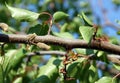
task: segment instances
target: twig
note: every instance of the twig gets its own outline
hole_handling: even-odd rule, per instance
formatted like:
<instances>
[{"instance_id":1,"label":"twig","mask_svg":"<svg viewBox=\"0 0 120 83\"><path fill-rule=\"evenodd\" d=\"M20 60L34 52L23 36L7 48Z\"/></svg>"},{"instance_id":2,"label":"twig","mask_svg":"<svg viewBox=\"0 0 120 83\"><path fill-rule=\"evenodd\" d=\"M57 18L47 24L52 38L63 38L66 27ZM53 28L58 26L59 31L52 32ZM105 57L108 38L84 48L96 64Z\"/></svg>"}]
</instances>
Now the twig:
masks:
<instances>
[{"instance_id":1,"label":"twig","mask_svg":"<svg viewBox=\"0 0 120 83\"><path fill-rule=\"evenodd\" d=\"M67 53L66 52L60 51L36 51L38 52L34 52L26 54L29 58L30 55L30 57L36 55L42 55L40 56L45 55L52 55L50 54L54 55L52 54L59 56L63 56ZM120 65L120 59L119 61L120 57L120 56L116 55L107 55L107 59L112 62ZM86 58L92 60L98 60L96 59L100 57L96 57L94 54L87 56L83 55L79 54L81 55L77 55L82 58Z\"/></svg>"},{"instance_id":2,"label":"twig","mask_svg":"<svg viewBox=\"0 0 120 83\"><path fill-rule=\"evenodd\" d=\"M114 68L110 68L103 64L100 64L96 66L103 71L106 71L110 73L110 74L115 76L119 74L120 72L120 71ZM120 76L117 76L117 78L120 78Z\"/></svg>"},{"instance_id":3,"label":"twig","mask_svg":"<svg viewBox=\"0 0 120 83\"><path fill-rule=\"evenodd\" d=\"M54 54L59 56L63 56L67 53L63 51L37 51L39 52L28 53L27 55L28 57L31 56L29 57L36 55L40 56L39 55L41 56L43 55L47 55ZM97 64L97 67L104 71L106 71L113 75L115 75L117 78L120 78L120 76L118 75L120 72L120 71L114 68L109 68L103 64L99 64L98 66ZM118 61L120 58L120 56L118 55L107 55L108 60L114 63L120 64L120 61ZM94 54L92 55L86 56L84 55L82 56L83 55L79 56L82 58L86 58L92 60L96 60L96 58ZM116 76L116 75L117 75L118 76Z\"/></svg>"},{"instance_id":4,"label":"twig","mask_svg":"<svg viewBox=\"0 0 120 83\"><path fill-rule=\"evenodd\" d=\"M64 56L66 53L67 52L57 51L39 51L35 52L32 52L25 55L29 56L40 55L52 55L50 54L55 55Z\"/></svg>"}]
</instances>

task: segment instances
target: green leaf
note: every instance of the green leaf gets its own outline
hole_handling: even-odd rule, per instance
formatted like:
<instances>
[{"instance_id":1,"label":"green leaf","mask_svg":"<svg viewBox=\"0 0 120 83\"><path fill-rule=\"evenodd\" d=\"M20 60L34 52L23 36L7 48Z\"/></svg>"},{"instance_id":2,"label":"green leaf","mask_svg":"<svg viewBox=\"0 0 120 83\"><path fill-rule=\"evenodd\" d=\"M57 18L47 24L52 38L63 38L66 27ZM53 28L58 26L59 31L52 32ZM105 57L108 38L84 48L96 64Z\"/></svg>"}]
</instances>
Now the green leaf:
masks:
<instances>
[{"instance_id":1,"label":"green leaf","mask_svg":"<svg viewBox=\"0 0 120 83\"><path fill-rule=\"evenodd\" d=\"M8 72L9 72L11 67L10 64L11 61L13 57L15 52L17 51L15 50L10 50L4 55L6 56L1 58L3 58L3 63L2 64L4 72L5 77L6 76Z\"/></svg>"},{"instance_id":2,"label":"green leaf","mask_svg":"<svg viewBox=\"0 0 120 83\"><path fill-rule=\"evenodd\" d=\"M73 39L73 37L70 33L66 32L56 33L58 32L53 32L53 35L63 38L66 38Z\"/></svg>"},{"instance_id":3,"label":"green leaf","mask_svg":"<svg viewBox=\"0 0 120 83\"><path fill-rule=\"evenodd\" d=\"M80 74L79 71L80 70L82 69L83 63L85 60L86 59L82 58L80 59L79 59L71 64L69 64L67 70L68 74L72 77L76 77Z\"/></svg>"},{"instance_id":4,"label":"green leaf","mask_svg":"<svg viewBox=\"0 0 120 83\"><path fill-rule=\"evenodd\" d=\"M61 27L60 32L65 32L66 28L68 27L68 23L66 23Z\"/></svg>"},{"instance_id":5,"label":"green leaf","mask_svg":"<svg viewBox=\"0 0 120 83\"><path fill-rule=\"evenodd\" d=\"M113 3L117 5L120 5L120 0L112 0Z\"/></svg>"},{"instance_id":6,"label":"green leaf","mask_svg":"<svg viewBox=\"0 0 120 83\"><path fill-rule=\"evenodd\" d=\"M57 11L59 12L54 13L53 17L55 22L58 22L66 18L68 18L69 15L61 11Z\"/></svg>"},{"instance_id":7,"label":"green leaf","mask_svg":"<svg viewBox=\"0 0 120 83\"><path fill-rule=\"evenodd\" d=\"M78 59L77 61L75 61L70 64L69 63L67 68L67 73L69 77L72 77L75 78L75 80L64 80L60 74L61 78L60 78L61 80L60 80L60 83L76 83L76 79L80 78L80 74L81 74L80 71L82 69L83 66L83 62L86 60L83 58ZM60 67L63 65L60 65ZM61 73L60 73L61 74ZM63 75L63 74L62 75Z\"/></svg>"},{"instance_id":8,"label":"green leaf","mask_svg":"<svg viewBox=\"0 0 120 83\"><path fill-rule=\"evenodd\" d=\"M106 77L103 77L94 83L114 83L113 79L110 77L104 76Z\"/></svg>"},{"instance_id":9,"label":"green leaf","mask_svg":"<svg viewBox=\"0 0 120 83\"><path fill-rule=\"evenodd\" d=\"M4 62L3 65L4 70L6 74L8 73L11 68L18 68L19 67L21 62L25 55L26 51L22 48L17 50L12 50L8 51L8 52L5 56Z\"/></svg>"},{"instance_id":10,"label":"green leaf","mask_svg":"<svg viewBox=\"0 0 120 83\"><path fill-rule=\"evenodd\" d=\"M0 63L0 83L4 83L4 80L3 69L2 65Z\"/></svg>"},{"instance_id":11,"label":"green leaf","mask_svg":"<svg viewBox=\"0 0 120 83\"><path fill-rule=\"evenodd\" d=\"M25 56L26 50L25 52L24 48L23 48L16 50L16 51L13 57L12 58L11 62L10 63L11 67L16 69L17 68L19 67L22 61Z\"/></svg>"},{"instance_id":12,"label":"green leaf","mask_svg":"<svg viewBox=\"0 0 120 83\"><path fill-rule=\"evenodd\" d=\"M28 21L29 22L34 21L38 19L39 15L38 13L33 12L23 9L12 7L6 4L6 5L12 16L14 18L17 20L22 21Z\"/></svg>"},{"instance_id":13,"label":"green leaf","mask_svg":"<svg viewBox=\"0 0 120 83\"><path fill-rule=\"evenodd\" d=\"M120 35L120 31L117 31L117 34Z\"/></svg>"},{"instance_id":14,"label":"green leaf","mask_svg":"<svg viewBox=\"0 0 120 83\"><path fill-rule=\"evenodd\" d=\"M76 48L75 51L79 54L89 55L92 54L96 53L96 50L90 49L84 49Z\"/></svg>"},{"instance_id":15,"label":"green leaf","mask_svg":"<svg viewBox=\"0 0 120 83\"><path fill-rule=\"evenodd\" d=\"M41 12L39 15L40 20L45 21L53 20L52 19L52 15L50 13L46 12Z\"/></svg>"},{"instance_id":16,"label":"green leaf","mask_svg":"<svg viewBox=\"0 0 120 83\"><path fill-rule=\"evenodd\" d=\"M117 37L110 37L109 40L110 38L110 43L114 44L119 45L119 41Z\"/></svg>"},{"instance_id":17,"label":"green leaf","mask_svg":"<svg viewBox=\"0 0 120 83\"><path fill-rule=\"evenodd\" d=\"M93 26L93 24L89 19L84 13L83 11L82 13L82 17L84 21L86 26Z\"/></svg>"},{"instance_id":18,"label":"green leaf","mask_svg":"<svg viewBox=\"0 0 120 83\"><path fill-rule=\"evenodd\" d=\"M38 24L36 25L32 27L31 26L27 33L29 34L32 33L30 34L35 33L38 35L47 35L49 28L50 27L46 24L44 24L40 25L42 24Z\"/></svg>"},{"instance_id":19,"label":"green leaf","mask_svg":"<svg viewBox=\"0 0 120 83\"><path fill-rule=\"evenodd\" d=\"M103 56L104 55L105 55L104 51L99 51L97 55L99 57Z\"/></svg>"},{"instance_id":20,"label":"green leaf","mask_svg":"<svg viewBox=\"0 0 120 83\"><path fill-rule=\"evenodd\" d=\"M89 69L89 73L88 71L89 75L89 81L90 83L94 83L98 78L98 73L97 75L98 72L96 67L92 64Z\"/></svg>"},{"instance_id":21,"label":"green leaf","mask_svg":"<svg viewBox=\"0 0 120 83\"><path fill-rule=\"evenodd\" d=\"M93 27L85 26L80 26L79 30L84 40L88 43L90 43L94 33L94 28Z\"/></svg>"},{"instance_id":22,"label":"green leaf","mask_svg":"<svg viewBox=\"0 0 120 83\"><path fill-rule=\"evenodd\" d=\"M54 57L52 57L45 66L40 67L40 70L38 76L37 75L38 78L29 83L55 83L56 80L58 76L58 66L60 65L61 61L61 60Z\"/></svg>"},{"instance_id":23,"label":"green leaf","mask_svg":"<svg viewBox=\"0 0 120 83\"><path fill-rule=\"evenodd\" d=\"M116 23L120 24L120 20L116 20Z\"/></svg>"},{"instance_id":24,"label":"green leaf","mask_svg":"<svg viewBox=\"0 0 120 83\"><path fill-rule=\"evenodd\" d=\"M22 83L22 77L18 77L18 79L17 77L13 83Z\"/></svg>"},{"instance_id":25,"label":"green leaf","mask_svg":"<svg viewBox=\"0 0 120 83\"><path fill-rule=\"evenodd\" d=\"M120 71L120 65L114 64L113 65L116 69Z\"/></svg>"}]
</instances>

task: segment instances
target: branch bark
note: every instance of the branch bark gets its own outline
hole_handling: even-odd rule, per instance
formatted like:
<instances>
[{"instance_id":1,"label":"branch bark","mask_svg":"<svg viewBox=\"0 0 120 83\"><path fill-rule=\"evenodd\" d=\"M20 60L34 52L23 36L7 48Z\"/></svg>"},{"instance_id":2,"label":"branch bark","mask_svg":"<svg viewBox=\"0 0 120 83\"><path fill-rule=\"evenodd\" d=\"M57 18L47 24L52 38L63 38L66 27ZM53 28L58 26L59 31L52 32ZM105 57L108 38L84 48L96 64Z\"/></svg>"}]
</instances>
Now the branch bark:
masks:
<instances>
[{"instance_id":1,"label":"branch bark","mask_svg":"<svg viewBox=\"0 0 120 83\"><path fill-rule=\"evenodd\" d=\"M48 44L57 45L62 46L66 48L72 48L70 49L75 48L82 48L93 49L100 50L115 54L120 54L120 46L112 44L108 42L101 41L101 42L96 41L92 41L89 45L86 41L78 39L71 39L61 38L50 35L46 35L44 36L36 36L34 40L34 43L42 42ZM7 35L3 34L0 34L0 42L11 43L19 43L30 44L30 42L28 40L28 35L12 34Z\"/></svg>"}]
</instances>

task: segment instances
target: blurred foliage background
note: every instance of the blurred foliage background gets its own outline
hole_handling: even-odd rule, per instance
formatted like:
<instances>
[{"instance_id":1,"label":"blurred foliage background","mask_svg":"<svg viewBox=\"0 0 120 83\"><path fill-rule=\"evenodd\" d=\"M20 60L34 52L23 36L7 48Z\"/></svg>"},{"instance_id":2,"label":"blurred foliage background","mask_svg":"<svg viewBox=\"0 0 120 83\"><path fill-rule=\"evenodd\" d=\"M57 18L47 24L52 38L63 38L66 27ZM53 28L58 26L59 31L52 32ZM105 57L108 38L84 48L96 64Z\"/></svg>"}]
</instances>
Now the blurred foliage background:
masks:
<instances>
[{"instance_id":1,"label":"blurred foliage background","mask_svg":"<svg viewBox=\"0 0 120 83\"><path fill-rule=\"evenodd\" d=\"M52 28L52 34L59 37L74 38L78 38L82 39L79 33L79 26L81 26L85 25L85 24L81 18L77 15L80 15L83 11L85 14L91 21L99 26L98 36L104 35L108 37L109 38L111 43L119 45L119 38L120 40L119 33L119 26L120 22L119 21L120 17L118 16L118 18L114 15L117 19L113 19L113 15L109 16L111 12L109 12L104 4L107 3L107 0L77 0L0 0L0 22L8 24L11 28L13 32L17 33L24 34L28 33L32 31L31 27L36 27L35 32L38 31L37 27L37 22L23 22L16 20L12 18L10 13L7 8L6 9L5 3L13 7L20 8L28 10L39 13L44 12L49 12L52 16L55 12L60 11L62 11L70 15L69 18L68 18L57 23L54 22ZM25 45L12 44L8 44L4 46L5 51L5 55L8 57L2 57L1 56L0 61L4 60L2 64L5 65L3 68L0 66L1 71L5 71L1 73L0 71L1 78L7 78L3 81L1 80L1 83L31 83L49 83L47 82L55 83L53 82L60 83L76 83L92 83L97 82L95 83L101 83L104 81L108 80L109 81L103 83L109 83L112 81L111 74L108 72L103 71L97 68L95 61L92 62L92 66L89 62L87 66L84 66L85 62L88 62L86 61L81 59L73 63L69 66L68 71L71 76L74 76L78 79L74 81L64 81L58 77L58 75L60 76L58 72L59 70L58 66L61 66L61 57L60 59L53 57L48 61L48 60L51 56L45 55L47 56L35 56L28 58L25 57L27 56L23 56L32 51L39 51L38 47L32 46L30 47L30 51L26 51L21 47L25 47ZM119 65L115 65L111 62L107 61L106 56L101 56L106 54L107 53L99 52L100 59L105 63L99 62L112 68L114 68L119 69ZM109 7L113 7L112 11L115 12L119 12L116 14L119 15L120 14L119 9L120 11L120 0L110 0L111 5L107 6ZM97 53L93 51L95 50L86 50L76 49L77 54L78 53L88 54ZM61 47L52 45L51 51L52 50L60 50L64 51L66 50ZM45 71L48 71L47 76L49 77L46 77ZM11 58L14 56L18 57L14 59ZM49 26L45 26L39 25L42 27L47 27ZM98 79L102 77L103 77L102 80L103 81ZM102 11L99 11L95 8L100 8L98 9ZM41 24L43 19L40 19ZM5 33L1 31L0 31L0 33ZM80 68L80 72L77 74L79 70ZM111 17L113 20L111 22ZM89 78L86 80L87 76ZM99 80L100 81L96 82L97 80ZM8 65L12 64L12 66ZM10 61L13 60L13 61L13 62ZM100 12L100 17L99 15ZM52 70L47 70L50 69ZM87 73L89 72L90 74Z\"/></svg>"}]
</instances>

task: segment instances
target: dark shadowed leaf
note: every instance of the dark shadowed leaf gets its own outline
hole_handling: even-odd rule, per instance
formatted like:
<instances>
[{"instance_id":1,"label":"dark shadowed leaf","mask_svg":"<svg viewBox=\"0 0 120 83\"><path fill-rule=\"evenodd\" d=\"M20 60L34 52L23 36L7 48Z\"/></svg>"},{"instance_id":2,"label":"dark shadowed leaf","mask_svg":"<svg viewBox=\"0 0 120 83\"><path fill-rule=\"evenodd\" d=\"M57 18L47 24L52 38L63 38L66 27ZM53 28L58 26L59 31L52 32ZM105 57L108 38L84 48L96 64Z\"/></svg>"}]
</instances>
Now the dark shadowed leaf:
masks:
<instances>
[{"instance_id":1,"label":"dark shadowed leaf","mask_svg":"<svg viewBox=\"0 0 120 83\"><path fill-rule=\"evenodd\" d=\"M120 5L120 0L112 0L113 3L117 5Z\"/></svg>"},{"instance_id":2,"label":"dark shadowed leaf","mask_svg":"<svg viewBox=\"0 0 120 83\"><path fill-rule=\"evenodd\" d=\"M42 14L41 12L39 16L40 20L45 21L53 20L52 19L52 15L50 13L46 12L42 12Z\"/></svg>"},{"instance_id":3,"label":"dark shadowed leaf","mask_svg":"<svg viewBox=\"0 0 120 83\"><path fill-rule=\"evenodd\" d=\"M117 31L117 34L120 35L120 31Z\"/></svg>"},{"instance_id":4,"label":"dark shadowed leaf","mask_svg":"<svg viewBox=\"0 0 120 83\"><path fill-rule=\"evenodd\" d=\"M38 35L47 35L49 27L47 24L40 25L42 24L38 24L33 27L30 27L29 31L28 29L28 34L36 33Z\"/></svg>"},{"instance_id":5,"label":"dark shadowed leaf","mask_svg":"<svg viewBox=\"0 0 120 83\"><path fill-rule=\"evenodd\" d=\"M80 75L79 70L81 70L81 69L83 65L82 63L86 60L84 58L80 58L82 59L79 59L71 64L69 66L68 64L68 69L67 70L70 76L74 77L78 77L79 73Z\"/></svg>"}]
</instances>

